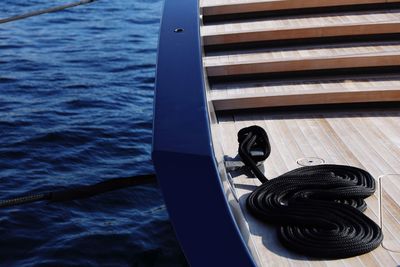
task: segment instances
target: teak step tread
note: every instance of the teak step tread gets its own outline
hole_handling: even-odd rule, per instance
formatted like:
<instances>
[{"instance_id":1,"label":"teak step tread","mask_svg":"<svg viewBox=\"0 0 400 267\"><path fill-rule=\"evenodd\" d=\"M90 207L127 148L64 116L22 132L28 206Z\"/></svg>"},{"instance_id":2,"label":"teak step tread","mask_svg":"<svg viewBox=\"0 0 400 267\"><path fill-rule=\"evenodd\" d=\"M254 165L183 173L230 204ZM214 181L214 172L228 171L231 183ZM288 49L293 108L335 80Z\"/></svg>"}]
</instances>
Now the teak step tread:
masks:
<instances>
[{"instance_id":1,"label":"teak step tread","mask_svg":"<svg viewBox=\"0 0 400 267\"><path fill-rule=\"evenodd\" d=\"M361 103L372 102L400 101L400 74L398 75L342 77L342 78L323 80L304 80L288 82L276 82L260 81L236 83L225 83L213 85L210 95L216 110L229 110L272 107L278 107L300 105Z\"/></svg>"},{"instance_id":2,"label":"teak step tread","mask_svg":"<svg viewBox=\"0 0 400 267\"><path fill-rule=\"evenodd\" d=\"M219 99L213 100L214 107L216 111L227 110L247 109L256 108L281 107L290 106L316 105L323 104L343 104L358 103L381 102L387 102L400 101L400 86L395 89L390 88L366 91L362 90L354 91L343 91L339 89L336 91L331 90L326 92L310 92L306 93L300 92L293 92L289 94L285 93L267 93L263 95L250 95L243 97Z\"/></svg>"},{"instance_id":3,"label":"teak step tread","mask_svg":"<svg viewBox=\"0 0 400 267\"><path fill-rule=\"evenodd\" d=\"M232 23L213 25L206 25L201 28L204 46L255 42L266 41L289 40L297 39L347 36L364 35L387 34L400 33L400 10L393 10L391 11L361 12L341 14L336 14L313 16L294 17L279 19L273 18L237 23Z\"/></svg>"},{"instance_id":4,"label":"teak step tread","mask_svg":"<svg viewBox=\"0 0 400 267\"><path fill-rule=\"evenodd\" d=\"M379 67L400 66L400 44L396 43L381 43L379 44L364 45L328 46L322 48L304 47L293 50L249 51L244 51L234 54L210 56L204 58L204 63L209 77L258 74L283 72L304 71L371 67Z\"/></svg>"},{"instance_id":5,"label":"teak step tread","mask_svg":"<svg viewBox=\"0 0 400 267\"><path fill-rule=\"evenodd\" d=\"M352 5L385 4L386 3L396 3L400 2L399 0L310 0L306 1L292 0L242 0L201 0L202 11L204 16L209 16L233 14L247 13L269 11L275 11L295 9L315 8L322 7L349 6Z\"/></svg>"},{"instance_id":6,"label":"teak step tread","mask_svg":"<svg viewBox=\"0 0 400 267\"><path fill-rule=\"evenodd\" d=\"M272 81L264 80L241 82L233 82L212 84L210 92L210 98L214 100L235 99L249 97L258 97L284 95L294 95L314 93L324 93L347 92L365 91L394 90L400 89L400 74L388 75L376 75L365 75L334 77L295 80L289 81Z\"/></svg>"}]
</instances>

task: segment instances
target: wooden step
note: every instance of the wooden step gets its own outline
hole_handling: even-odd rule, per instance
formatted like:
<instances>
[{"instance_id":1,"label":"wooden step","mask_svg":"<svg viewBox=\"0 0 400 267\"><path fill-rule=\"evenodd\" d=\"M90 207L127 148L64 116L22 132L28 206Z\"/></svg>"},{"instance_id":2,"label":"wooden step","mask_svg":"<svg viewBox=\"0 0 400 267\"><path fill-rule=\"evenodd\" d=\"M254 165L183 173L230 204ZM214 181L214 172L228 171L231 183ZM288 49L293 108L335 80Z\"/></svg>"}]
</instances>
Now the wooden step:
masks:
<instances>
[{"instance_id":1,"label":"wooden step","mask_svg":"<svg viewBox=\"0 0 400 267\"><path fill-rule=\"evenodd\" d=\"M356 36L387 34L393 34L400 33L400 10L388 10L386 11L341 13L335 14L291 17L278 19L274 18L270 18L243 22L212 25L206 25L201 28L204 46L210 46L256 42L317 38L335 37Z\"/></svg>"},{"instance_id":2,"label":"wooden step","mask_svg":"<svg viewBox=\"0 0 400 267\"><path fill-rule=\"evenodd\" d=\"M369 5L391 3L396 3L400 2L399 0L308 0L306 1L292 0L224 0L203 0L201 3L203 16L212 16L234 14L250 13L255 12L276 11L298 9L314 8L343 6L362 5Z\"/></svg>"},{"instance_id":3,"label":"wooden step","mask_svg":"<svg viewBox=\"0 0 400 267\"><path fill-rule=\"evenodd\" d=\"M376 77L350 77L338 79L306 81L306 80L287 83L288 82L269 82L265 81L238 83L230 83L213 85L210 95L216 110L228 110L258 108L324 104L337 104L360 103L375 102L400 101L400 75Z\"/></svg>"},{"instance_id":4,"label":"wooden step","mask_svg":"<svg viewBox=\"0 0 400 267\"><path fill-rule=\"evenodd\" d=\"M283 50L276 49L268 50L250 50L240 51L230 54L212 54L204 58L204 64L207 70L207 74L211 78L225 76L248 75L286 72L309 71L337 69L400 66L400 42L380 42L379 43L332 45L321 47L307 46L294 48Z\"/></svg>"}]
</instances>

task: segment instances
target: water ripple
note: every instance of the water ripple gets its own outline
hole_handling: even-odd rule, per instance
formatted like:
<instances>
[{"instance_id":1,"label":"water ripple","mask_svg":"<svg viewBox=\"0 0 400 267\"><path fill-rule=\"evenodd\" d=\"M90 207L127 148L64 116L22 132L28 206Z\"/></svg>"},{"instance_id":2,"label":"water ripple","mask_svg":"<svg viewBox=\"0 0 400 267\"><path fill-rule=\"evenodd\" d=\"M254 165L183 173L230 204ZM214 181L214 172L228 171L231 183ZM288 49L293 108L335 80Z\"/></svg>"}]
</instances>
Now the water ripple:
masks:
<instances>
[{"instance_id":1,"label":"water ripple","mask_svg":"<svg viewBox=\"0 0 400 267\"><path fill-rule=\"evenodd\" d=\"M150 160L153 94L157 43L162 0L101 1L61 12L1 25L0 30L0 49L2 53L0 60L0 194L2 198L22 195L26 192L40 192L65 188L73 184L80 185L95 183L107 178L128 176L153 172L153 168ZM188 266L173 233L161 195L157 188L150 186L142 186L109 193L83 201L75 201L51 205L40 203L2 210L0 217L0 266ZM39 0L4 0L0 6L0 18L52 6L55 1ZM70 0L58 0L57 4L68 3Z\"/></svg>"}]
</instances>

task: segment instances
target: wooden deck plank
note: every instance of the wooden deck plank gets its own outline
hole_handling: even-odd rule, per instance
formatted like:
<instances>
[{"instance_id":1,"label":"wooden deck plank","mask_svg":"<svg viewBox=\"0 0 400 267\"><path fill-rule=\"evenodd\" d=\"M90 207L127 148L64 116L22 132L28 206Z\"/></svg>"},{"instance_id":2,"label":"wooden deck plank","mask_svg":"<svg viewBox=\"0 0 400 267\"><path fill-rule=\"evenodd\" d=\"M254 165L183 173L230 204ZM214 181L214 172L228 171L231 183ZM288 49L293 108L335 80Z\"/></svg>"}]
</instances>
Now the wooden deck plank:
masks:
<instances>
[{"instance_id":1,"label":"wooden deck plank","mask_svg":"<svg viewBox=\"0 0 400 267\"><path fill-rule=\"evenodd\" d=\"M224 137L221 141L226 155L233 157L237 155L237 146L236 133L243 127L255 124L264 127L268 133L271 141L272 150L270 158L265 161L264 166L267 177L275 177L280 174L296 167L296 158L301 157L317 156L325 159L327 163L350 164L366 169L375 177L388 172L400 172L400 138L398 134L400 126L400 109L386 111L343 111L320 113L277 114L261 112L251 114L238 112L231 116L225 116L219 126ZM380 247L371 253L349 259L328 261L311 261L307 258L297 255L282 248L276 238L276 229L254 219L247 211L244 204L245 196L250 192L252 187L259 184L258 180L249 178L244 175L239 175L234 179L241 200L242 210L248 220L250 231L259 252L263 266L297 266L298 264L316 266L397 266L400 262L400 256L396 253L392 253ZM377 222L378 208L377 198L373 196L367 199L368 206L367 215ZM399 225L391 221L392 232L398 238ZM392 193L400 197L400 193L394 191Z\"/></svg>"},{"instance_id":2,"label":"wooden deck plank","mask_svg":"<svg viewBox=\"0 0 400 267\"><path fill-rule=\"evenodd\" d=\"M249 109L252 108L279 107L306 105L329 104L340 104L357 103L380 102L387 102L400 101L400 89L390 90L381 89L380 90L372 91L348 91L328 92L318 93L296 94L265 95L264 96L246 97L219 99L213 101L215 110L221 111L222 110Z\"/></svg>"},{"instance_id":3,"label":"wooden deck plank","mask_svg":"<svg viewBox=\"0 0 400 267\"><path fill-rule=\"evenodd\" d=\"M212 25L206 25L201 28L201 32L203 36L203 42L204 46L250 42L283 40L328 37L381 34L400 33L400 10L387 10L388 11L362 12L347 13L324 15L315 15L291 17L277 19L277 18L258 19L239 23L228 23Z\"/></svg>"},{"instance_id":4,"label":"wooden deck plank","mask_svg":"<svg viewBox=\"0 0 400 267\"><path fill-rule=\"evenodd\" d=\"M202 12L204 16L208 16L233 14L247 13L265 11L272 11L296 9L323 7L345 6L358 5L373 4L396 3L400 1L396 0L325 0L310 0L306 1L290 0L268 0L270 1L262 0L229 0L231 1L223 0L202 0L201 2Z\"/></svg>"},{"instance_id":5,"label":"wooden deck plank","mask_svg":"<svg viewBox=\"0 0 400 267\"><path fill-rule=\"evenodd\" d=\"M216 77L240 75L302 71L322 70L348 68L400 66L400 43L396 42L377 42L379 43L361 44L329 45L322 47L309 46L278 50L278 49L267 50L263 49L238 51L234 53L220 54L222 53L214 54L204 57L204 63L209 77Z\"/></svg>"},{"instance_id":6,"label":"wooden deck plank","mask_svg":"<svg viewBox=\"0 0 400 267\"><path fill-rule=\"evenodd\" d=\"M256 81L221 83L212 84L210 94L211 100L218 100L234 98L241 98L245 96L257 97L258 96L290 94L299 94L331 92L346 91L344 92L359 91L372 91L380 89L400 89L400 74L398 75L388 75L350 76L337 78L313 79L306 80L276 81L260 80Z\"/></svg>"},{"instance_id":7,"label":"wooden deck plank","mask_svg":"<svg viewBox=\"0 0 400 267\"><path fill-rule=\"evenodd\" d=\"M343 69L357 68L378 67L386 67L399 66L400 60L400 51L396 52L390 53L378 53L376 54L372 53L368 55L359 55L331 58L317 58L300 60L276 61L270 61L259 63L237 64L207 67L207 72L209 77L218 77L229 76L246 75L265 74L272 73L287 72L310 71L322 70Z\"/></svg>"}]
</instances>

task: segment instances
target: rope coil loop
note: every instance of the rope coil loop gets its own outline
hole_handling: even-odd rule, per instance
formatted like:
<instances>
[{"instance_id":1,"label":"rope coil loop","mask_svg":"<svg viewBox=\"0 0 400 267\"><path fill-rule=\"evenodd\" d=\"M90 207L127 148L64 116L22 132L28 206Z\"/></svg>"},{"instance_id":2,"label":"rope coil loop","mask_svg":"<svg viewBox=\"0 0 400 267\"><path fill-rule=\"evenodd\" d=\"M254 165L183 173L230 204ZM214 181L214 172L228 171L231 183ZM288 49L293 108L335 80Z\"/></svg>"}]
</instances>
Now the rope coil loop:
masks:
<instances>
[{"instance_id":1,"label":"rope coil loop","mask_svg":"<svg viewBox=\"0 0 400 267\"><path fill-rule=\"evenodd\" d=\"M269 181L258 168L257 163L265 160L269 157L271 150L269 140L267 134L263 128L256 126L252 126L241 129L238 134L239 150L239 154L244 164L250 168L260 180L262 182Z\"/></svg>"},{"instance_id":2,"label":"rope coil loop","mask_svg":"<svg viewBox=\"0 0 400 267\"><path fill-rule=\"evenodd\" d=\"M345 258L360 255L371 251L379 246L383 239L382 231L376 223L362 213L367 207L364 199L372 195L375 191L375 179L366 171L355 167L339 165L323 165L302 167L288 172L271 180L267 179L257 167L249 152L255 144L265 146L263 151L270 151L269 141L262 133L263 129L257 126L252 126L244 129L238 133L239 147L239 153L245 163L263 184L251 193L247 199L247 207L254 216L263 221L280 225L278 235L282 244L288 248L303 254L310 256L328 258ZM266 138L262 142L260 138Z\"/></svg>"}]
</instances>

